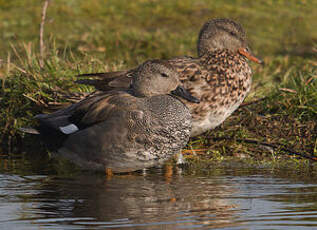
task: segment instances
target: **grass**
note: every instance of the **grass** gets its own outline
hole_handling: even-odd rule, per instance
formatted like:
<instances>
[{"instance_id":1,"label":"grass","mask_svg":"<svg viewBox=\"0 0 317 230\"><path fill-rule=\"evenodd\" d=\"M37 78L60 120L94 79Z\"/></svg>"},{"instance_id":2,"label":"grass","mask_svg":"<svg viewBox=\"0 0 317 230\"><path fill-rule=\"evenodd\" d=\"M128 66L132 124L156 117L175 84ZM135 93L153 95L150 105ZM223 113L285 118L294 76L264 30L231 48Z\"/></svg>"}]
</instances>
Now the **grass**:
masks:
<instances>
[{"instance_id":1,"label":"grass","mask_svg":"<svg viewBox=\"0 0 317 230\"><path fill-rule=\"evenodd\" d=\"M187 149L203 149L202 155L195 151L199 159L215 160L230 156L260 160L264 159L285 159L285 153L298 152L311 156L317 153L317 83L316 79L317 17L313 10L317 8L317 1L248 1L236 0L222 1L218 0L210 1L206 0L194 1L190 0L176 1L138 0L134 1L98 0L55 0L49 5L45 27L46 54L44 68L39 67L39 30L42 2L35 0L25 1L21 0L11 1L0 0L0 28L3 32L0 38L0 141L0 153L18 153L34 151L35 138L18 132L19 127L32 125L34 115L47 110L47 105L58 104L62 100L58 93L81 92L92 91L90 87L74 84L74 75L81 73L118 70L132 67L150 58L166 58L182 55L196 55L196 41L199 29L208 19L218 17L230 17L240 22L248 33L253 51L265 60L266 66L251 65L254 71L253 88L244 105L218 128L191 140Z\"/></svg>"}]
</instances>

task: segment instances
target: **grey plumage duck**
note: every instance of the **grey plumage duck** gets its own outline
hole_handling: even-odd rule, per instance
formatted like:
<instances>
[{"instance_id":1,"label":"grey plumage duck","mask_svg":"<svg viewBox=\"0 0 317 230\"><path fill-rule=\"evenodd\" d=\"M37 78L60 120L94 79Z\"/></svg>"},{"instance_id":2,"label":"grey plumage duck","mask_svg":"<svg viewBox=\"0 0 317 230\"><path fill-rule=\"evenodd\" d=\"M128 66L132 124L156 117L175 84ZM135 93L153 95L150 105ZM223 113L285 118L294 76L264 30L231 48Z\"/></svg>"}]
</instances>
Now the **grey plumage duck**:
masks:
<instances>
[{"instance_id":1,"label":"grey plumage duck","mask_svg":"<svg viewBox=\"0 0 317 230\"><path fill-rule=\"evenodd\" d=\"M138 67L134 73L130 89L123 91L100 92L66 108L50 114L43 114L36 116L39 126L35 129L22 129L22 131L41 135L50 148L59 155L70 160L84 169L101 170L111 169L112 172L129 172L157 165L161 163L180 151L186 144L190 136L191 124L191 116L189 110L183 103L170 93L180 96L192 102L200 102L180 86L177 72L165 61L152 60L146 62Z\"/></svg>"},{"instance_id":2,"label":"grey plumage duck","mask_svg":"<svg viewBox=\"0 0 317 230\"><path fill-rule=\"evenodd\" d=\"M219 125L239 107L250 90L251 86L252 72L247 60L248 59L257 63L262 63L262 61L254 56L250 50L245 33L241 25L230 19L213 19L204 24L199 34L197 48L199 57L195 58L186 56L169 59L168 63L175 67L184 86L192 95L200 99L200 103L197 104L186 101L184 102L190 110L193 117L193 124L191 136L196 136ZM130 69L132 70L105 73L85 74L80 76L96 76L101 79L93 79L81 80L80 83L92 84L99 90L106 91L115 88L125 88L129 87L133 73L137 69Z\"/></svg>"}]
</instances>

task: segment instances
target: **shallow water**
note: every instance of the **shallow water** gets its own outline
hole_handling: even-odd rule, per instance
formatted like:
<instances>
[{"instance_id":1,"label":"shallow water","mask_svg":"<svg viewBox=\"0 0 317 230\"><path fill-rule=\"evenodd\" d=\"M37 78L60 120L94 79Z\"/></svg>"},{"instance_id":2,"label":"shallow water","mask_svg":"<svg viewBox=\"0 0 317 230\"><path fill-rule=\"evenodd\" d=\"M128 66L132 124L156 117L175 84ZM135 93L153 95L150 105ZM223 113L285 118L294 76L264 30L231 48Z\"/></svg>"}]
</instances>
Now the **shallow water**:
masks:
<instances>
[{"instance_id":1,"label":"shallow water","mask_svg":"<svg viewBox=\"0 0 317 230\"><path fill-rule=\"evenodd\" d=\"M308 172L296 171L291 168L280 170L274 170L270 168L244 167L232 164L220 165L215 164L203 173L198 173L191 170L174 168L172 175L170 170L156 169L131 175L122 175L108 178L103 175L84 172L67 174L63 175L45 167L44 163L35 167L29 161L0 159L0 229L148 229L312 229L317 227L317 188L316 177Z\"/></svg>"}]
</instances>

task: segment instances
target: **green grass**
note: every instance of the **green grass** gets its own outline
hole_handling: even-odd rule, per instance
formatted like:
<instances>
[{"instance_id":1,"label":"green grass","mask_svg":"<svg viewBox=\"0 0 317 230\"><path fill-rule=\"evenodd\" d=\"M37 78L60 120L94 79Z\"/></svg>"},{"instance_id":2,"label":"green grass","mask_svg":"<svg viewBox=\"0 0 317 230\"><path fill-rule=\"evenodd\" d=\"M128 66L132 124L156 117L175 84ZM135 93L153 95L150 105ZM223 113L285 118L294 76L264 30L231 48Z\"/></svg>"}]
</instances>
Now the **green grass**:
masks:
<instances>
[{"instance_id":1,"label":"green grass","mask_svg":"<svg viewBox=\"0 0 317 230\"><path fill-rule=\"evenodd\" d=\"M317 130L317 84L316 75L317 29L316 1L282 1L202 0L198 1L188 0L179 1L113 0L55 0L49 5L45 27L46 58L44 68L39 67L39 30L42 2L35 0L20 0L10 1L0 0L0 80L1 89L0 94L0 152L6 153L13 152L32 151L34 147L34 137L21 134L17 129L22 126L29 126L33 124L32 117L36 114L45 111L48 104L57 104L62 100L58 93L81 92L93 90L88 87L74 84L75 75L79 73L125 69L136 65L150 58L166 58L182 55L196 55L196 43L199 30L203 23L212 18L219 17L229 17L240 22L247 32L253 51L265 60L265 67L252 64L254 72L253 90L245 102L252 102L265 96L264 100L240 108L222 126L190 141L189 148L204 148L207 152L202 156L208 159L220 159L224 156L249 157L277 159L287 152L285 148L310 155L317 154L316 134ZM263 142L276 146L272 148L265 146ZM255 140L262 143L249 143L248 140Z\"/></svg>"}]
</instances>

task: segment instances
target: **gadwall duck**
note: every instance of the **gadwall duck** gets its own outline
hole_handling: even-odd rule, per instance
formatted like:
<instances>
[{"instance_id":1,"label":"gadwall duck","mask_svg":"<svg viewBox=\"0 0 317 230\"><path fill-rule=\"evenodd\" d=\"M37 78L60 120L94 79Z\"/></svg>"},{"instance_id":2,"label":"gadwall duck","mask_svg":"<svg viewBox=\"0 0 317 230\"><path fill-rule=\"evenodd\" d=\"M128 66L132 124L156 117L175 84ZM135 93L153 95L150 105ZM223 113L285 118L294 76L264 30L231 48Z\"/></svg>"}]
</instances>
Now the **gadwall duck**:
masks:
<instances>
[{"instance_id":1,"label":"gadwall duck","mask_svg":"<svg viewBox=\"0 0 317 230\"><path fill-rule=\"evenodd\" d=\"M172 66L174 66L179 74L179 78L186 89L194 96L200 100L199 104L192 103L188 101L183 101L190 110L193 118L193 123L191 136L195 136L214 128L219 125L239 107L250 90L252 73L247 60L248 59L257 63L262 63L262 61L254 56L248 46L246 35L241 25L234 21L229 19L213 19L204 24L199 34L197 49L198 49L198 57L196 58L186 56L182 57L178 57L167 60ZM131 82L131 77L137 69L132 70L103 73L83 74L78 76L96 76L100 79L85 79L79 80L79 83L90 84L94 85L96 89L106 91L115 88L128 88Z\"/></svg>"},{"instance_id":2,"label":"gadwall duck","mask_svg":"<svg viewBox=\"0 0 317 230\"><path fill-rule=\"evenodd\" d=\"M110 170L114 172L129 172L157 165L161 163L180 151L187 143L190 136L191 124L191 115L187 107L174 94L197 104L199 100L189 94L180 84L178 74L168 62L156 60L144 62L133 73L132 83L130 89L123 91L100 92L66 108L50 114L43 114L36 116L40 126L34 129L22 127L22 131L35 134L41 134L48 147L59 156L66 158L85 169L98 170Z\"/></svg>"}]
</instances>

